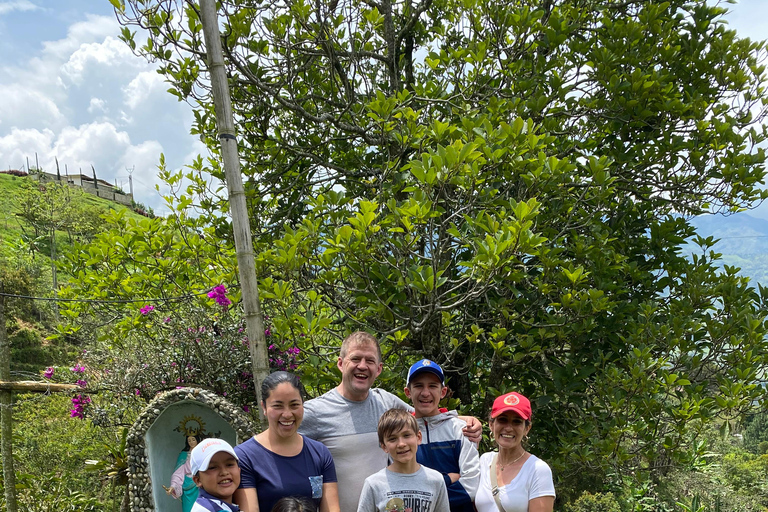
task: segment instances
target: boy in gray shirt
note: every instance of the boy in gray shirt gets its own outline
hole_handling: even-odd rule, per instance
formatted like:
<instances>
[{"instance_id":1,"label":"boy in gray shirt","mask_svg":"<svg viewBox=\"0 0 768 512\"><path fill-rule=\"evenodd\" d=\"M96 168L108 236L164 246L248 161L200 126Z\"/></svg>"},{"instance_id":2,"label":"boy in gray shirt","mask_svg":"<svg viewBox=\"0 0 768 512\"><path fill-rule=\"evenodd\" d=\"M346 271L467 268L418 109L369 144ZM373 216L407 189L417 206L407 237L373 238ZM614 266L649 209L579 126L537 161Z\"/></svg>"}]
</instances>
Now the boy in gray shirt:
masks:
<instances>
[{"instance_id":1,"label":"boy in gray shirt","mask_svg":"<svg viewBox=\"0 0 768 512\"><path fill-rule=\"evenodd\" d=\"M443 477L436 471L418 464L416 454L422 437L413 414L401 409L390 409L381 416L377 430L380 446L393 462L389 466L368 477L364 484L357 512L450 512L448 497Z\"/></svg>"}]
</instances>

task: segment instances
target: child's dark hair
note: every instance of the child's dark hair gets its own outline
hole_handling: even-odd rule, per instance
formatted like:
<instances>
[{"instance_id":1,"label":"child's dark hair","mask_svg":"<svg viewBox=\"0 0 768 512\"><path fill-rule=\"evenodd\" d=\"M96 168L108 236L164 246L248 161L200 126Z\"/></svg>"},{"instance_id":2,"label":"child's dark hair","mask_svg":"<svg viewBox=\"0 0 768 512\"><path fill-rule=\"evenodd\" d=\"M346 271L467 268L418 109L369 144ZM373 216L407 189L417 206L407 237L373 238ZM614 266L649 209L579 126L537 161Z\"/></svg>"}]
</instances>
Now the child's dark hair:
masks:
<instances>
[{"instance_id":1,"label":"child's dark hair","mask_svg":"<svg viewBox=\"0 0 768 512\"><path fill-rule=\"evenodd\" d=\"M280 384L284 382L291 384L294 388L298 390L303 402L305 394L303 387L298 376L289 372L283 371L276 371L267 376L262 382L261 388L262 398L262 404L266 405L266 400L274 389Z\"/></svg>"},{"instance_id":2,"label":"child's dark hair","mask_svg":"<svg viewBox=\"0 0 768 512\"><path fill-rule=\"evenodd\" d=\"M393 408L388 410L380 417L377 430L379 443L383 446L386 438L395 433L399 432L405 428L409 428L415 433L419 433L419 428L414 416L406 410Z\"/></svg>"},{"instance_id":3,"label":"child's dark hair","mask_svg":"<svg viewBox=\"0 0 768 512\"><path fill-rule=\"evenodd\" d=\"M284 497L277 501L272 508L270 512L316 512L317 509L313 501L303 497L288 496L290 497Z\"/></svg>"}]
</instances>

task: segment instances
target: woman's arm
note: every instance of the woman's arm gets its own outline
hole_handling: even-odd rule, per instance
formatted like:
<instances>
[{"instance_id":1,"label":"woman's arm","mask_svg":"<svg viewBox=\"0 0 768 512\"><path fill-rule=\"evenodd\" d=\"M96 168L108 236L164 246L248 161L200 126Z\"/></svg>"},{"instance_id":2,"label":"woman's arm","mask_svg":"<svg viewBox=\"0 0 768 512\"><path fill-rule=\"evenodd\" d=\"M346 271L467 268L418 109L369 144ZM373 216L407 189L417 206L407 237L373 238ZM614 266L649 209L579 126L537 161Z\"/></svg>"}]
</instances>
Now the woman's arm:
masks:
<instances>
[{"instance_id":1,"label":"woman's arm","mask_svg":"<svg viewBox=\"0 0 768 512\"><path fill-rule=\"evenodd\" d=\"M553 496L543 496L529 500L528 508L528 512L553 512L555 497Z\"/></svg>"},{"instance_id":2,"label":"woman's arm","mask_svg":"<svg viewBox=\"0 0 768 512\"><path fill-rule=\"evenodd\" d=\"M238 505L241 512L259 512L257 493L255 488L238 488L233 495L233 502Z\"/></svg>"},{"instance_id":3,"label":"woman's arm","mask_svg":"<svg viewBox=\"0 0 768 512\"><path fill-rule=\"evenodd\" d=\"M338 482L328 482L323 484L322 489L323 493L320 504L320 512L340 512L340 508L338 494Z\"/></svg>"}]
</instances>

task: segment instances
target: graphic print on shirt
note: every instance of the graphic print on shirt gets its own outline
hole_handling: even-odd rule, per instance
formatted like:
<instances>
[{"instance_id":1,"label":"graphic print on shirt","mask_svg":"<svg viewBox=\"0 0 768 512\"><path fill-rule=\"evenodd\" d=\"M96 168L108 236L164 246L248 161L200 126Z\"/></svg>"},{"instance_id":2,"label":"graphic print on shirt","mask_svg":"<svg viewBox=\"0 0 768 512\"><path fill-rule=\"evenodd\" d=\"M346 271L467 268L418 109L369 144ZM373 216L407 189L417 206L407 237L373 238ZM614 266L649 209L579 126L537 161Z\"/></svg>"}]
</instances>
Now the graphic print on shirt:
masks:
<instances>
[{"instance_id":1,"label":"graphic print on shirt","mask_svg":"<svg viewBox=\"0 0 768 512\"><path fill-rule=\"evenodd\" d=\"M387 496L388 500L386 506L387 512L431 512L433 503L433 493L415 490L399 490L387 492Z\"/></svg>"}]
</instances>

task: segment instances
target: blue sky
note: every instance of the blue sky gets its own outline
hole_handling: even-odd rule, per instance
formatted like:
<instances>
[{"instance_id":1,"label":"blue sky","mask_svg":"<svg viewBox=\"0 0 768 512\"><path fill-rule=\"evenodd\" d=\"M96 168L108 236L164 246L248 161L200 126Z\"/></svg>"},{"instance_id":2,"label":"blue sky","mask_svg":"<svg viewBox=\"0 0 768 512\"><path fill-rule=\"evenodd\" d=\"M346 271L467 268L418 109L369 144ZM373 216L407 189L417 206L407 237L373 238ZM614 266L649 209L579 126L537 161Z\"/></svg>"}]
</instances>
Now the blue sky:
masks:
<instances>
[{"instance_id":1,"label":"blue sky","mask_svg":"<svg viewBox=\"0 0 768 512\"><path fill-rule=\"evenodd\" d=\"M54 156L73 173L89 171L94 164L99 178L127 187L128 168L133 171L135 199L163 212L161 195L155 191L157 165L162 151L170 168L181 168L205 149L197 139L188 134L192 119L191 108L166 92L167 86L155 71L155 66L136 56L117 37L120 29L108 0L0 0L0 169L24 168L27 156L34 166L35 152L43 169L55 170ZM728 21L740 35L754 39L768 39L768 0L743 0L729 7ZM764 205L752 214L768 220L768 205Z\"/></svg>"}]
</instances>

